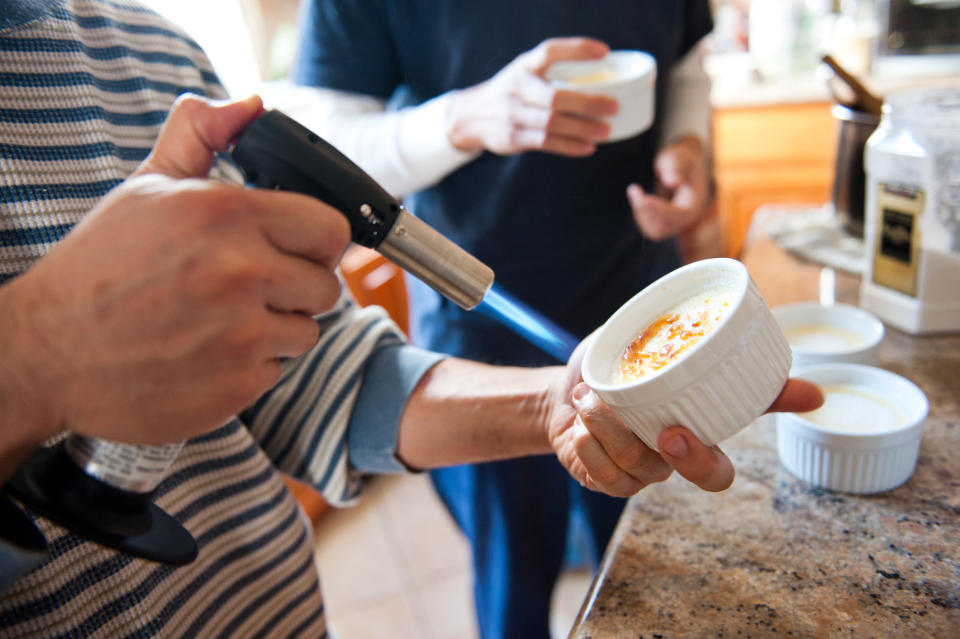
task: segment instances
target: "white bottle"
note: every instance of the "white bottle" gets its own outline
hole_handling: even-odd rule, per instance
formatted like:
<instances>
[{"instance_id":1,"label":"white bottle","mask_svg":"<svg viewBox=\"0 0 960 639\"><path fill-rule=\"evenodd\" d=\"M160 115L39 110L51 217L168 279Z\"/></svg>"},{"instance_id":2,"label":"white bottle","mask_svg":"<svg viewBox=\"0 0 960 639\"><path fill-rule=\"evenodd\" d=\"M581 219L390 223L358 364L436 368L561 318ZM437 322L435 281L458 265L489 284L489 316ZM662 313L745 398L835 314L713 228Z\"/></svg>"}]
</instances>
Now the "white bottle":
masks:
<instances>
[{"instance_id":1,"label":"white bottle","mask_svg":"<svg viewBox=\"0 0 960 639\"><path fill-rule=\"evenodd\" d=\"M864 162L866 175L865 240L867 262L860 290L860 305L893 326L912 334L960 332L960 87L954 88L906 92L886 97L881 123L867 142Z\"/></svg>"}]
</instances>

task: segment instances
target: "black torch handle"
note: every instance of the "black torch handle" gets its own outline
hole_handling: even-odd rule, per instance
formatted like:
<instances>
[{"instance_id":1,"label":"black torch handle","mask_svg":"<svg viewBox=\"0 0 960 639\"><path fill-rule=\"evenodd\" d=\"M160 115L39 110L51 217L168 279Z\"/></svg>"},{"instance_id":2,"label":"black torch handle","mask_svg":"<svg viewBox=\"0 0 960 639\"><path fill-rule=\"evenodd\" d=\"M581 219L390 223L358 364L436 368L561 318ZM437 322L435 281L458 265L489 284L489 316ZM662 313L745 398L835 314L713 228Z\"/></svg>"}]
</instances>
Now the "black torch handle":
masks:
<instances>
[{"instance_id":1,"label":"black torch handle","mask_svg":"<svg viewBox=\"0 0 960 639\"><path fill-rule=\"evenodd\" d=\"M333 146L293 119L278 110L268 110L259 116L240 136L231 153L232 158L245 172L247 182L260 188L279 189L297 192L315 197L337 209L348 218L352 231L352 239L355 243L372 248L378 247L394 224L402 209L400 202L388 193L371 177Z\"/></svg>"}]
</instances>

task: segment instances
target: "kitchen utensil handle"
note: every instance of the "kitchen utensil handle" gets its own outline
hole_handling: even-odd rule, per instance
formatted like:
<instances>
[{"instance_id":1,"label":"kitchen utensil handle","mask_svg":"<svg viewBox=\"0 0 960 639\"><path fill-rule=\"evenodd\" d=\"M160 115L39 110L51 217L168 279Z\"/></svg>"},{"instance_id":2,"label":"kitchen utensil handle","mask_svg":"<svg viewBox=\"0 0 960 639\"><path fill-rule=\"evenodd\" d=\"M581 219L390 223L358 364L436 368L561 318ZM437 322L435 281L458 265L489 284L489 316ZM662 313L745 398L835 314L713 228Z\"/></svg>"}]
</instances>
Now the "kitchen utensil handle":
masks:
<instances>
[{"instance_id":1,"label":"kitchen utensil handle","mask_svg":"<svg viewBox=\"0 0 960 639\"><path fill-rule=\"evenodd\" d=\"M353 241L366 247L377 248L394 224L402 209L400 202L388 193L371 177L333 146L293 119L278 110L268 110L259 116L240 136L231 152L231 157L244 171L248 182L258 187L288 190L310 195L321 200L342 212L350 222Z\"/></svg>"},{"instance_id":2,"label":"kitchen utensil handle","mask_svg":"<svg viewBox=\"0 0 960 639\"><path fill-rule=\"evenodd\" d=\"M857 99L858 104L865 110L879 115L882 111L883 100L875 95L864 86L859 80L840 65L830 54L823 56L822 61L830 67L838 77L846 83L854 93Z\"/></svg>"},{"instance_id":3,"label":"kitchen utensil handle","mask_svg":"<svg viewBox=\"0 0 960 639\"><path fill-rule=\"evenodd\" d=\"M405 210L400 202L383 189L375 180L330 144L280 111L270 110L260 115L240 136L230 155L244 171L248 182L258 187L294 191L318 198L341 212L349 220L353 242L374 249L466 310L476 307L493 284L494 274L490 268L428 225Z\"/></svg>"}]
</instances>

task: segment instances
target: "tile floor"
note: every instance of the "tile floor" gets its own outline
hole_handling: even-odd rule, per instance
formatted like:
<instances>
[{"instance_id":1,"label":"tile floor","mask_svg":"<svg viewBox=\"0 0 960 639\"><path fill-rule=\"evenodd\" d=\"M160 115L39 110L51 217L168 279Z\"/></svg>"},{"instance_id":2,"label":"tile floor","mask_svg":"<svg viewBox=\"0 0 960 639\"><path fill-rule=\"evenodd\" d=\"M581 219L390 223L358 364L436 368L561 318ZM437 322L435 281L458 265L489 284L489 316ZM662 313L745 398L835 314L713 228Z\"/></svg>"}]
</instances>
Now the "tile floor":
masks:
<instances>
[{"instance_id":1,"label":"tile floor","mask_svg":"<svg viewBox=\"0 0 960 639\"><path fill-rule=\"evenodd\" d=\"M335 639L475 639L477 632L471 598L471 569L466 542L434 494L426 475L382 476L371 480L360 503L354 508L332 511L321 520L316 534L316 558L320 569L330 628ZM589 586L590 578L586 572L570 572L562 578L554 593L551 631L554 639L566 638Z\"/></svg>"}]
</instances>

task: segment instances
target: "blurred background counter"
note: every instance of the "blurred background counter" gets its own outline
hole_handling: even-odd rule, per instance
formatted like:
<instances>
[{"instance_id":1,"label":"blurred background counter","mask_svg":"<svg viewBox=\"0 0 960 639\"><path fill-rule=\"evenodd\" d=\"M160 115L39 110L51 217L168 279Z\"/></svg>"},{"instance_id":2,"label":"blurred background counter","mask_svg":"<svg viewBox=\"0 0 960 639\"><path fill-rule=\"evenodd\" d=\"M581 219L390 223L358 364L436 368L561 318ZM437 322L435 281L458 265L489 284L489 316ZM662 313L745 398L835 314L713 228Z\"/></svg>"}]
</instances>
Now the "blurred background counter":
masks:
<instances>
[{"instance_id":1,"label":"blurred background counter","mask_svg":"<svg viewBox=\"0 0 960 639\"><path fill-rule=\"evenodd\" d=\"M780 79L742 79L734 81L715 75L712 95L713 107L713 150L718 212L722 229L725 256L738 257L742 251L751 219L758 208L764 205L780 203L819 205L830 202L834 183L840 121L830 113L835 101L828 84L830 72L823 66L823 73ZM946 86L960 86L960 73L953 75L939 75L883 78L864 76L860 78L871 91L880 96L899 91Z\"/></svg>"},{"instance_id":2,"label":"blurred background counter","mask_svg":"<svg viewBox=\"0 0 960 639\"><path fill-rule=\"evenodd\" d=\"M723 254L736 258L742 249L752 215L760 205L776 203L798 203L820 205L830 201L839 124L829 112L839 86L819 59L828 52L879 96L892 91L960 83L960 0L712 0L715 30L708 38L705 66L713 81L714 131L713 145ZM200 6L192 0L144 0L185 28L204 47L230 92L237 97L260 91L271 105L293 109L303 98L284 85L295 51L299 0L208 0Z\"/></svg>"}]
</instances>

